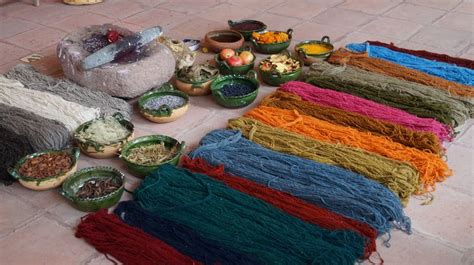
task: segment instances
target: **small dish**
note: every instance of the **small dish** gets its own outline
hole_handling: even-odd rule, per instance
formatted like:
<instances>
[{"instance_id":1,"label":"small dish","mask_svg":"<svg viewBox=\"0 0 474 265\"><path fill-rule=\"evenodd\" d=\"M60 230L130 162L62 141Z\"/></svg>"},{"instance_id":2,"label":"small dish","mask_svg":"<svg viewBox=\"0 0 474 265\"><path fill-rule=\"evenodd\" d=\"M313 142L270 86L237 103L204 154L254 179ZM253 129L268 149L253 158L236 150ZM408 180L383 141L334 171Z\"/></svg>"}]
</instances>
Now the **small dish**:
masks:
<instances>
[{"instance_id":1,"label":"small dish","mask_svg":"<svg viewBox=\"0 0 474 265\"><path fill-rule=\"evenodd\" d=\"M244 37L238 31L228 30L220 30L208 32L205 36L205 40L207 45L209 49L216 53L220 52L223 48L237 49L241 48L244 42Z\"/></svg>"},{"instance_id":2,"label":"small dish","mask_svg":"<svg viewBox=\"0 0 474 265\"><path fill-rule=\"evenodd\" d=\"M215 60L217 67L219 70L220 74L225 75L241 75L245 74L254 68L256 56L252 53L253 57L254 57L251 63L246 65L238 66L230 66L227 62L222 60L218 54L215 55ZM251 52L249 47L245 49L240 49L236 51L238 55L239 53L243 51L247 51Z\"/></svg>"},{"instance_id":3,"label":"small dish","mask_svg":"<svg viewBox=\"0 0 474 265\"><path fill-rule=\"evenodd\" d=\"M75 142L79 147L83 153L87 155L92 157L101 159L114 157L118 155L120 149L125 143L133 138L134 131L134 127L132 123L124 119L120 113L116 113L111 115L125 128L130 132L126 137L116 141L112 141L106 144L99 143L92 140L84 139L79 137L80 132L84 131L94 122L101 119L104 120L104 117L92 120L82 124L74 131L73 136Z\"/></svg>"},{"instance_id":4,"label":"small dish","mask_svg":"<svg viewBox=\"0 0 474 265\"><path fill-rule=\"evenodd\" d=\"M59 191L61 195L65 198L78 210L86 212L94 212L104 208L108 208L118 203L124 191L124 174L116 169L111 167L92 167L81 169L66 180ZM95 198L88 198L82 199L75 195L84 184L84 183L92 179L103 179L111 177L121 186L119 188L112 192L103 196Z\"/></svg>"},{"instance_id":5,"label":"small dish","mask_svg":"<svg viewBox=\"0 0 474 265\"><path fill-rule=\"evenodd\" d=\"M298 57L306 64L304 65L309 65L313 63L320 62L324 60L328 57L330 56L334 49L334 47L330 42L330 40L328 36L324 36L319 40L309 40L298 43L295 47L295 51L298 55ZM311 53L305 52L305 50L301 48L301 47L306 44L312 44L319 45L326 48L328 50L327 52L317 53Z\"/></svg>"},{"instance_id":6,"label":"small dish","mask_svg":"<svg viewBox=\"0 0 474 265\"><path fill-rule=\"evenodd\" d=\"M133 174L139 177L144 177L156 169L163 164L169 163L175 165L178 163L181 156L185 148L185 143L184 141L180 143L175 139L171 137L163 135L149 135L147 136L143 136L130 141L123 146L120 157L126 164L129 171ZM164 142L165 146L177 146L177 153L172 158L155 165L141 165L131 161L127 158L131 150L138 147L156 144L161 144L159 143Z\"/></svg>"},{"instance_id":7,"label":"small dish","mask_svg":"<svg viewBox=\"0 0 474 265\"><path fill-rule=\"evenodd\" d=\"M14 167L8 169L9 174L14 178L18 180L21 185L29 189L36 190L46 190L58 187L71 175L76 171L77 166L77 162L79 158L80 152L76 147L72 149L64 150L49 150L41 152L34 153L26 156L22 158L16 163ZM20 169L25 162L30 159L38 157L42 155L49 154L56 154L58 153L67 153L70 157L72 161L71 165L69 169L65 171L55 175L42 178L35 178L27 176L20 175Z\"/></svg>"},{"instance_id":8,"label":"small dish","mask_svg":"<svg viewBox=\"0 0 474 265\"><path fill-rule=\"evenodd\" d=\"M273 31L271 32L280 33L284 33L288 34L288 41L277 43L262 44L257 42L254 37L251 37L250 40L252 43L254 47L259 53L268 54L274 54L279 53L283 51L289 47L292 39L292 35L293 31L292 29L288 29L286 32L282 31Z\"/></svg>"},{"instance_id":9,"label":"small dish","mask_svg":"<svg viewBox=\"0 0 474 265\"><path fill-rule=\"evenodd\" d=\"M182 116L187 112L189 105L189 99L188 95L180 91L174 89L172 85L168 83L159 88L160 89L150 91L146 93L139 98L138 103L139 109L142 116L150 121L157 123L166 123L171 122L176 120ZM177 108L173 108L166 104L161 105L159 109L146 109L145 104L151 100L159 98L164 96L174 96L179 97L184 99L185 104Z\"/></svg>"},{"instance_id":10,"label":"small dish","mask_svg":"<svg viewBox=\"0 0 474 265\"><path fill-rule=\"evenodd\" d=\"M191 51L195 51L199 49L200 45L200 40L192 39L184 39L183 42L188 46Z\"/></svg>"},{"instance_id":11,"label":"small dish","mask_svg":"<svg viewBox=\"0 0 474 265\"><path fill-rule=\"evenodd\" d=\"M256 72L251 70L245 75L231 75L221 76L212 82L211 87L212 94L217 103L227 108L239 108L244 107L252 103L256 98L258 94L259 84ZM238 96L225 96L221 91L225 85L232 85L234 84L240 84L252 87L253 91L244 95Z\"/></svg>"},{"instance_id":12,"label":"small dish","mask_svg":"<svg viewBox=\"0 0 474 265\"><path fill-rule=\"evenodd\" d=\"M244 20L236 21L228 20L228 24L231 30L233 30L237 31L242 34L245 40L249 41L253 32L260 32L266 30L267 27L263 22L255 20Z\"/></svg>"}]
</instances>

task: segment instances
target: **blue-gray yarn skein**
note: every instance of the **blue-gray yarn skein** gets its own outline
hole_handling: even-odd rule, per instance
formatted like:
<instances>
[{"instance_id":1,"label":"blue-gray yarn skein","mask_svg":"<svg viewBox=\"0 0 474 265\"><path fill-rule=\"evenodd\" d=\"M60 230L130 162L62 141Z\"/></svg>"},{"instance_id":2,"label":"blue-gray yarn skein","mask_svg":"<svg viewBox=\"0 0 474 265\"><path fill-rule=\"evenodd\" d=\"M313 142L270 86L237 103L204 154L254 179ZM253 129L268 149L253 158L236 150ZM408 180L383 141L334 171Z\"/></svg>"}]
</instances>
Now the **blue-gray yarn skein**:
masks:
<instances>
[{"instance_id":1,"label":"blue-gray yarn skein","mask_svg":"<svg viewBox=\"0 0 474 265\"><path fill-rule=\"evenodd\" d=\"M199 157L214 165L224 164L226 172L240 176L277 190L289 193L295 196L345 216L365 223L377 230L379 235L390 232L392 226L411 234L411 221L404 213L400 200L389 190L380 184L348 170L316 162L306 159L273 151L252 142L244 138L239 131L219 129L208 133L201 141L199 147L190 153L190 157L194 158Z\"/></svg>"}]
</instances>

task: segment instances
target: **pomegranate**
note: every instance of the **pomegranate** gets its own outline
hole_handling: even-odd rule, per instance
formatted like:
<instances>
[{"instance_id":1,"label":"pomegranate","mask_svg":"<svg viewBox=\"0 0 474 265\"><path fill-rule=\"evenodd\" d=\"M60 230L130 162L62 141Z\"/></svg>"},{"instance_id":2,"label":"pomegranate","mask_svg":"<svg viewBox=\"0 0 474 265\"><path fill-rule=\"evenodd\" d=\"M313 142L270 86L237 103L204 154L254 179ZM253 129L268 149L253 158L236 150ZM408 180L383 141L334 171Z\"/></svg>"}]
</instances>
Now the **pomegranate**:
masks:
<instances>
[{"instance_id":1,"label":"pomegranate","mask_svg":"<svg viewBox=\"0 0 474 265\"><path fill-rule=\"evenodd\" d=\"M221 51L219 54L220 59L225 60L226 60L235 55L235 51L231 49L227 48L226 48L222 50Z\"/></svg>"}]
</instances>

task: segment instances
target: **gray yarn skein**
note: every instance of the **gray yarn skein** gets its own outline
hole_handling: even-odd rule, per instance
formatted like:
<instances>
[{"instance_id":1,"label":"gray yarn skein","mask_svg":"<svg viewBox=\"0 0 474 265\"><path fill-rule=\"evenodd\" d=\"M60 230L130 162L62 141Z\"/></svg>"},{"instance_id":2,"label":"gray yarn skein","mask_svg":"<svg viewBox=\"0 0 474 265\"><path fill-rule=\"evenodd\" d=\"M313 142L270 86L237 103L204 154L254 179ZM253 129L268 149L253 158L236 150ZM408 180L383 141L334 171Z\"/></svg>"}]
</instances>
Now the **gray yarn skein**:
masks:
<instances>
[{"instance_id":1,"label":"gray yarn skein","mask_svg":"<svg viewBox=\"0 0 474 265\"><path fill-rule=\"evenodd\" d=\"M132 112L131 105L124 100L112 97L104 92L83 87L66 79L56 79L42 74L38 72L30 65L22 64L18 64L7 73L4 75L9 78L17 80L23 84L26 88L41 91L46 91L59 96L65 100L75 102L84 106L94 108L100 108L101 115L106 116L119 112L123 115L125 119L130 120Z\"/></svg>"},{"instance_id":2,"label":"gray yarn skein","mask_svg":"<svg viewBox=\"0 0 474 265\"><path fill-rule=\"evenodd\" d=\"M20 158L28 154L49 149L62 149L68 146L70 142L70 134L66 127L58 121L44 118L33 113L19 108L8 106L4 104L0 104L0 182L7 184L13 182L6 170L7 168L14 165Z\"/></svg>"}]
</instances>

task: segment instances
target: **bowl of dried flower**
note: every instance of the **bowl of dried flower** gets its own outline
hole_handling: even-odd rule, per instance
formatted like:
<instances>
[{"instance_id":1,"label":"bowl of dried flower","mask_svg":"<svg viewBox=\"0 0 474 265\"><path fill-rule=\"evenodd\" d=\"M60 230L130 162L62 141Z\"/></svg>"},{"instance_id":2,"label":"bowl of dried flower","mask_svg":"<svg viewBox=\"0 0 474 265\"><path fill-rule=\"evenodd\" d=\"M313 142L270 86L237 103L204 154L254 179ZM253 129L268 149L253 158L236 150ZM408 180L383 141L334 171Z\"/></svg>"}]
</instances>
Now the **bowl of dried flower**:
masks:
<instances>
[{"instance_id":1,"label":"bowl of dried flower","mask_svg":"<svg viewBox=\"0 0 474 265\"><path fill-rule=\"evenodd\" d=\"M104 208L108 208L116 204L120 199L124 190L124 174L116 169L111 167L92 167L79 170L66 180L59 191L61 195L69 201L76 209L87 212L94 212Z\"/></svg>"},{"instance_id":2,"label":"bowl of dried flower","mask_svg":"<svg viewBox=\"0 0 474 265\"><path fill-rule=\"evenodd\" d=\"M161 135L149 135L147 136L143 136L130 141L123 146L120 157L126 164L129 171L134 175L138 177L144 177L162 165L168 163L175 165L177 164L185 148L185 141L180 142L172 137Z\"/></svg>"},{"instance_id":3,"label":"bowl of dried flower","mask_svg":"<svg viewBox=\"0 0 474 265\"><path fill-rule=\"evenodd\" d=\"M34 190L45 190L55 188L62 184L63 181L76 171L77 163L80 153L79 149L73 148L74 149L62 150L51 150L30 154L20 159L13 168L9 168L8 170L11 176L19 181L20 184L25 187Z\"/></svg>"},{"instance_id":4,"label":"bowl of dried flower","mask_svg":"<svg viewBox=\"0 0 474 265\"><path fill-rule=\"evenodd\" d=\"M298 79L302 72L302 67L303 63L299 59L291 57L287 54L284 53L272 55L263 60L259 64L259 72L264 82L270 85L274 86L278 86L289 81L293 81Z\"/></svg>"},{"instance_id":5,"label":"bowl of dried flower","mask_svg":"<svg viewBox=\"0 0 474 265\"><path fill-rule=\"evenodd\" d=\"M289 28L286 32L282 31L275 31L257 32L253 32L250 40L257 51L261 53L268 54L274 54L279 53L288 48L290 44L292 37L293 30Z\"/></svg>"}]
</instances>

